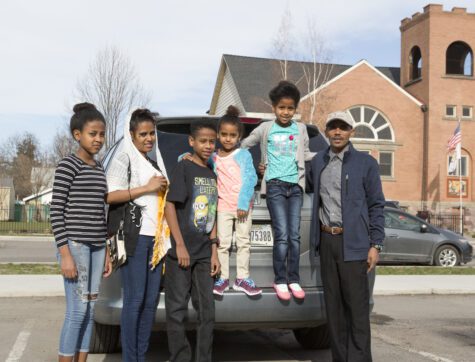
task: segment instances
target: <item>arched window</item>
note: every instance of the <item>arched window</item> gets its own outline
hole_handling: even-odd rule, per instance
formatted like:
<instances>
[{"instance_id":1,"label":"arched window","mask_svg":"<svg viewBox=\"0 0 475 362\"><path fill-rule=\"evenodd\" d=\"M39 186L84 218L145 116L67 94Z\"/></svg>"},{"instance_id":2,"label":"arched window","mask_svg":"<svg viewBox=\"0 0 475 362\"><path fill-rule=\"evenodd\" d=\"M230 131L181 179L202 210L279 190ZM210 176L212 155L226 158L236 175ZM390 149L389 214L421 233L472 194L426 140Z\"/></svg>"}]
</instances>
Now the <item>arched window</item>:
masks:
<instances>
[{"instance_id":1,"label":"arched window","mask_svg":"<svg viewBox=\"0 0 475 362\"><path fill-rule=\"evenodd\" d=\"M473 54L472 50L466 43L459 41L453 43L447 48L446 55L446 74L450 74L472 76L473 74Z\"/></svg>"},{"instance_id":2,"label":"arched window","mask_svg":"<svg viewBox=\"0 0 475 362\"><path fill-rule=\"evenodd\" d=\"M420 49L418 46L414 46L411 50L409 58L409 62L411 66L410 80L413 80L421 78L422 74L421 69L422 71L422 58Z\"/></svg>"},{"instance_id":3,"label":"arched window","mask_svg":"<svg viewBox=\"0 0 475 362\"><path fill-rule=\"evenodd\" d=\"M349 109L349 113L350 113L355 122L355 132L354 139L364 140L385 141L394 141L394 135L390 124L386 118L378 111L366 106L356 106Z\"/></svg>"}]
</instances>

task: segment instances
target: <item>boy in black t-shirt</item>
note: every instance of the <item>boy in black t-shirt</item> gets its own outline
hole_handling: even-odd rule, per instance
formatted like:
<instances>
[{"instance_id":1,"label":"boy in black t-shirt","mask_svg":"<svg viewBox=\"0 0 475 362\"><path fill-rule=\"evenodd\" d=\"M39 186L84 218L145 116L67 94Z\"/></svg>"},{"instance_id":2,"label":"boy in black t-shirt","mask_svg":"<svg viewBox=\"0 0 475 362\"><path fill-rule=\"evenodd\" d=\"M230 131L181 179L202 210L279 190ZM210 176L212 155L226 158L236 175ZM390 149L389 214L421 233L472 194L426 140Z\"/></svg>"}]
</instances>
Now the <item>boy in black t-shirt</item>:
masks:
<instances>
[{"instance_id":1,"label":"boy in black t-shirt","mask_svg":"<svg viewBox=\"0 0 475 362\"><path fill-rule=\"evenodd\" d=\"M190 345L186 337L184 320L187 315L190 294L194 307L198 313L196 352L196 361L211 361L215 310L214 305L213 288L214 276L220 272L220 265L217 254L216 220L217 196L217 187L216 176L212 170L207 167L207 162L214 150L217 136L215 126L207 121L197 121L191 125L190 145L193 149L192 161L184 160L179 162L171 178L165 211L165 215L170 229L172 246L166 258L166 291L165 296L168 342L171 361L192 361L192 354Z\"/></svg>"}]
</instances>

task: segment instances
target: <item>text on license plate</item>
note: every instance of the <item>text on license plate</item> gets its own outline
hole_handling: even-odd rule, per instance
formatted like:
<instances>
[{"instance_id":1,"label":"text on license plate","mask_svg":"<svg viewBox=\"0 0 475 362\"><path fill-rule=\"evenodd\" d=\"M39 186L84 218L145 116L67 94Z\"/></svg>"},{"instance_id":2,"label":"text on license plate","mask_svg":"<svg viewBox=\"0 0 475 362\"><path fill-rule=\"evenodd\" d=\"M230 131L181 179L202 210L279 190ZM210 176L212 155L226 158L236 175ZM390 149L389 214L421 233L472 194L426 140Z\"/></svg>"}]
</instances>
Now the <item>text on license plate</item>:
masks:
<instances>
[{"instance_id":1,"label":"text on license plate","mask_svg":"<svg viewBox=\"0 0 475 362\"><path fill-rule=\"evenodd\" d=\"M272 229L270 224L257 224L252 226L250 233L250 240L252 246L273 246L273 236Z\"/></svg>"}]
</instances>

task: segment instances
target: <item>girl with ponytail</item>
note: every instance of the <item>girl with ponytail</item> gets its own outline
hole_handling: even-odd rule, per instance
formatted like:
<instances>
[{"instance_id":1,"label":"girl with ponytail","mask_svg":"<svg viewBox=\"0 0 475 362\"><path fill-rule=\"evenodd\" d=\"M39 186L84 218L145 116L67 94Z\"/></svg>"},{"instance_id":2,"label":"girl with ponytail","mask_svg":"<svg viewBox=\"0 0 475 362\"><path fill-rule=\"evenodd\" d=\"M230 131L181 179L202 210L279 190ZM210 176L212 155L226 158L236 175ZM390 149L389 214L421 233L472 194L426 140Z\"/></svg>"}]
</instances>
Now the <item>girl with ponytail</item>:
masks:
<instances>
[{"instance_id":1,"label":"girl with ponytail","mask_svg":"<svg viewBox=\"0 0 475 362\"><path fill-rule=\"evenodd\" d=\"M257 177L251 154L248 150L239 148L239 143L243 135L243 127L239 117L239 110L231 105L224 116L218 122L218 139L221 146L212 157L218 181L218 198L217 229L219 242L218 255L221 266L221 275L215 282L213 293L221 296L229 287L229 254L232 241L233 229L236 231L237 259L237 276L233 285L234 290L241 291L251 296L263 293L250 277L249 271L250 249L250 231L252 224L252 208L254 189L257 182Z\"/></svg>"},{"instance_id":2,"label":"girl with ponytail","mask_svg":"<svg viewBox=\"0 0 475 362\"><path fill-rule=\"evenodd\" d=\"M109 254L106 249L107 228L104 207L104 201L107 190L106 178L103 167L95 158L104 143L106 122L102 114L91 103L81 103L74 106L70 124L71 133L78 144L77 152L66 157L59 162L55 172L51 210L51 223L58 251L57 255L64 281L66 305L66 312L60 338L59 353L59 361L86 361L92 332L94 305L97 300L101 276L108 277L112 270Z\"/></svg>"}]
</instances>

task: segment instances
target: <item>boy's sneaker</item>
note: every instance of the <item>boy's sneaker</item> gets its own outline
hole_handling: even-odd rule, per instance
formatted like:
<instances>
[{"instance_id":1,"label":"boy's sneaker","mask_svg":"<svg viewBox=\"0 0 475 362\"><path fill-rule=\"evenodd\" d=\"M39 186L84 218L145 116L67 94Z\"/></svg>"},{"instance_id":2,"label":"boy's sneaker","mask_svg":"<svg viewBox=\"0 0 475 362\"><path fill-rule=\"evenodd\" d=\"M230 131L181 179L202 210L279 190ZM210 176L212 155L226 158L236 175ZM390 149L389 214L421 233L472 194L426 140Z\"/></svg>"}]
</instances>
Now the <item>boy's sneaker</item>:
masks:
<instances>
[{"instance_id":1,"label":"boy's sneaker","mask_svg":"<svg viewBox=\"0 0 475 362\"><path fill-rule=\"evenodd\" d=\"M278 298L281 300L288 301L291 299L291 295L288 289L288 288L287 284L274 284L273 286Z\"/></svg>"},{"instance_id":2,"label":"boy's sneaker","mask_svg":"<svg viewBox=\"0 0 475 362\"><path fill-rule=\"evenodd\" d=\"M262 294L262 290L256 286L253 280L249 278L245 278L243 279L236 279L234 285L233 284L233 289L237 291L242 291L248 295L249 296L254 296Z\"/></svg>"},{"instance_id":3,"label":"boy's sneaker","mask_svg":"<svg viewBox=\"0 0 475 362\"><path fill-rule=\"evenodd\" d=\"M217 278L214 284L213 290L213 294L221 296L223 296L224 292L225 291L229 289L229 279Z\"/></svg>"},{"instance_id":4,"label":"boy's sneaker","mask_svg":"<svg viewBox=\"0 0 475 362\"><path fill-rule=\"evenodd\" d=\"M305 295L305 293L304 291L298 283L291 283L290 285L289 283L289 288L291 291L293 296L298 299L304 299Z\"/></svg>"}]
</instances>

